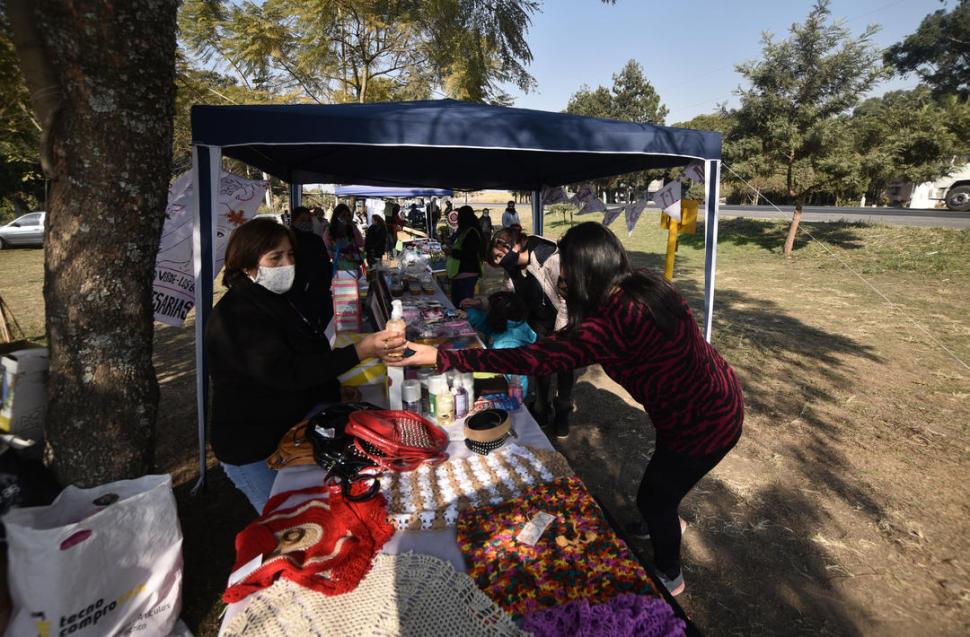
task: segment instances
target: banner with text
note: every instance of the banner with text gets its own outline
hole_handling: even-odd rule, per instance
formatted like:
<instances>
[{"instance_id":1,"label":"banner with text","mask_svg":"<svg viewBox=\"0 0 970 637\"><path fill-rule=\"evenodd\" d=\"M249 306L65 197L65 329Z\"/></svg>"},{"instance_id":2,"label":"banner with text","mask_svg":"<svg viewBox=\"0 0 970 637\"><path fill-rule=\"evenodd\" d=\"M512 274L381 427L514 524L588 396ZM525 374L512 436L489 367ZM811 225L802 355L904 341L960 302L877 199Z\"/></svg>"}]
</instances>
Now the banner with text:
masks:
<instances>
[{"instance_id":1,"label":"banner with text","mask_svg":"<svg viewBox=\"0 0 970 637\"><path fill-rule=\"evenodd\" d=\"M193 211L192 172L188 171L179 176L169 188L168 201L156 265L156 271L153 283L154 320L172 326L181 326L195 302L195 279L193 269ZM254 216L268 186L268 181L247 179L223 172L220 181L217 208L213 211L216 241L213 247L213 271L216 275L223 266L226 245L232 230Z\"/></svg>"}]
</instances>

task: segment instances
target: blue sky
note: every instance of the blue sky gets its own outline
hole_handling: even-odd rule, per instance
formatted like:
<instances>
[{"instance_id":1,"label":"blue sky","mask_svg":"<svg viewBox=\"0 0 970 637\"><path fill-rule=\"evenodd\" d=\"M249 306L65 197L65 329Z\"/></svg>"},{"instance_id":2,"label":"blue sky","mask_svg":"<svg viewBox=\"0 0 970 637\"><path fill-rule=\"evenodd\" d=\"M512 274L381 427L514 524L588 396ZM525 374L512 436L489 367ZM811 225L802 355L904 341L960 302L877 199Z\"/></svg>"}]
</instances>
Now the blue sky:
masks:
<instances>
[{"instance_id":1,"label":"blue sky","mask_svg":"<svg viewBox=\"0 0 970 637\"><path fill-rule=\"evenodd\" d=\"M554 111L564 110L569 98L582 84L612 86L612 77L630 58L637 59L670 112L665 123L672 124L715 109L718 103L739 104L733 93L742 82L733 65L760 56L762 31L774 32L776 38L785 37L791 24L802 21L814 3L810 0L695 0L663 3L655 0L618 0L612 7L597 0L544 0L541 13L534 15L528 38L534 59L529 69L539 86L530 94L513 91L516 106ZM882 25L874 41L880 47L890 46L915 30L925 15L942 7L952 9L953 0L943 4L938 0L833 0L830 6L833 17L842 18L855 35L871 24ZM872 91L875 96L888 90L913 87L917 82L913 77L885 82Z\"/></svg>"}]
</instances>

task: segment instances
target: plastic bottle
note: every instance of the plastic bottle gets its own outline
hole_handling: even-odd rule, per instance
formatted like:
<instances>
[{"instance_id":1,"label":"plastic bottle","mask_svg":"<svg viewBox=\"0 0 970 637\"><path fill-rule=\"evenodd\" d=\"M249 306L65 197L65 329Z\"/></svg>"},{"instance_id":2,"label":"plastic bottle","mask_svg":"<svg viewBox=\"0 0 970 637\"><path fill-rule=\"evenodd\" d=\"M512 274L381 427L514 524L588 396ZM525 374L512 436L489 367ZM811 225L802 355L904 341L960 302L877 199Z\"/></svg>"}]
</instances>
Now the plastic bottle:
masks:
<instances>
[{"instance_id":1,"label":"plastic bottle","mask_svg":"<svg viewBox=\"0 0 970 637\"><path fill-rule=\"evenodd\" d=\"M392 300L392 307L391 318L387 322L385 326L385 330L403 336L405 335L406 328L406 324L403 318L403 305L401 300ZM395 354L388 354L383 357L387 360L394 361L400 361L403 357L403 351Z\"/></svg>"},{"instance_id":2,"label":"plastic bottle","mask_svg":"<svg viewBox=\"0 0 970 637\"><path fill-rule=\"evenodd\" d=\"M455 418L459 419L463 418L467 415L469 406L469 400L467 392L464 387L461 378L459 377L454 384L452 391L455 413Z\"/></svg>"},{"instance_id":3,"label":"plastic bottle","mask_svg":"<svg viewBox=\"0 0 970 637\"><path fill-rule=\"evenodd\" d=\"M518 375L514 375L509 379L508 388L508 394L511 398L516 399L520 404L523 399L523 394L522 387L520 383L520 379Z\"/></svg>"},{"instance_id":4,"label":"plastic bottle","mask_svg":"<svg viewBox=\"0 0 970 637\"><path fill-rule=\"evenodd\" d=\"M407 380L403 382L402 391L402 395L403 409L410 412L420 414L422 407L422 386L420 380Z\"/></svg>"},{"instance_id":5,"label":"plastic bottle","mask_svg":"<svg viewBox=\"0 0 970 637\"><path fill-rule=\"evenodd\" d=\"M436 419L438 424L442 426L447 426L453 423L455 419L455 402L451 392L449 389L446 381L440 381L437 386L438 392L436 395Z\"/></svg>"},{"instance_id":6,"label":"plastic bottle","mask_svg":"<svg viewBox=\"0 0 970 637\"><path fill-rule=\"evenodd\" d=\"M430 398L429 381L433 373L431 369L427 368L420 368L417 373L417 378L421 384L421 413L427 416L431 415Z\"/></svg>"},{"instance_id":7,"label":"plastic bottle","mask_svg":"<svg viewBox=\"0 0 970 637\"><path fill-rule=\"evenodd\" d=\"M438 413L437 403L439 394L441 393L441 386L445 384L444 377L437 375L430 377L428 381L429 401L429 408L427 414L427 416L433 420L437 421Z\"/></svg>"}]
</instances>

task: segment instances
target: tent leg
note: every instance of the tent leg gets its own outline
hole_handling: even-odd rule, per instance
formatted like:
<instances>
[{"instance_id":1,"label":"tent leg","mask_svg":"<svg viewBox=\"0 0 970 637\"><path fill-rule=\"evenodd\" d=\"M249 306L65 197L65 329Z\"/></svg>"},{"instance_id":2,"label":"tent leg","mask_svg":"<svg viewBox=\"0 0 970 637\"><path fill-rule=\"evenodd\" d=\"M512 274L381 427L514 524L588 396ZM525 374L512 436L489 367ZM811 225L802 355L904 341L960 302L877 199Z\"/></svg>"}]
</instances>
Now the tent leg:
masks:
<instances>
[{"instance_id":1,"label":"tent leg","mask_svg":"<svg viewBox=\"0 0 970 637\"><path fill-rule=\"evenodd\" d=\"M720 161L716 160L705 161L705 201L706 205L705 232L705 256L704 329L705 339L710 343L712 335L717 247L719 207L719 183Z\"/></svg>"},{"instance_id":2,"label":"tent leg","mask_svg":"<svg viewBox=\"0 0 970 637\"><path fill-rule=\"evenodd\" d=\"M289 210L291 214L294 209L302 205L302 184L292 183L289 186L289 196L290 206Z\"/></svg>"},{"instance_id":3,"label":"tent leg","mask_svg":"<svg viewBox=\"0 0 970 637\"><path fill-rule=\"evenodd\" d=\"M541 190L535 190L532 194L532 210L533 234L538 235L542 235L543 231L543 205L541 195Z\"/></svg>"},{"instance_id":4,"label":"tent leg","mask_svg":"<svg viewBox=\"0 0 970 637\"><path fill-rule=\"evenodd\" d=\"M214 274L213 269L213 246L215 242L213 211L217 209L218 199L218 186L221 174L221 149L196 145L194 149L193 174L193 254L195 285L195 344L196 366L197 416L199 451L199 478L192 490L193 496L204 490L206 479L206 432L208 397L208 377L207 362L203 346L205 329L212 307Z\"/></svg>"}]
</instances>

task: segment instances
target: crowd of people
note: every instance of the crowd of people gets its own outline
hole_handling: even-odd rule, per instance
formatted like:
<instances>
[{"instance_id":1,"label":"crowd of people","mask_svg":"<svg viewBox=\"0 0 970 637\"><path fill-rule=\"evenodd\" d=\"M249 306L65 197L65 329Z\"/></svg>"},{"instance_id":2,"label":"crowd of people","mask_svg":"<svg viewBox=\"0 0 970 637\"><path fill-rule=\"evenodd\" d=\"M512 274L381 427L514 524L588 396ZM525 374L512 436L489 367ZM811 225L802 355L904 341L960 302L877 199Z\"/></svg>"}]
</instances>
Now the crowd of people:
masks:
<instances>
[{"instance_id":1,"label":"crowd of people","mask_svg":"<svg viewBox=\"0 0 970 637\"><path fill-rule=\"evenodd\" d=\"M523 232L511 200L495 233L487 209L478 217L469 205L458 208L456 228L446 249L452 300L486 338L489 349L445 350L406 341L399 333L384 331L368 334L352 346L332 347L326 331L333 313L330 291L333 272L375 263L394 249L405 222L396 203L385 214L373 214L363 236L348 205L338 203L327 221L317 209L295 208L288 227L266 218L255 219L235 229L228 242L223 280L229 289L212 311L204 336L212 384L211 435L213 451L232 482L260 512L268 497L276 474L265 463L289 428L320 404L344 400L337 377L367 358L382 357L390 365L435 366L438 370L487 371L508 374L529 389L527 403L537 422L562 439L569 435L575 370L597 363L643 405L656 432L656 448L643 473L636 501L642 517L627 528L631 534L651 540L662 583L675 595L685 588L680 563L681 521L677 512L682 498L738 443L744 412L741 388L730 366L701 335L691 311L677 290L656 273L633 269L619 239L604 225L592 221L571 227L558 242ZM486 265L501 271L507 289L482 299L474 294Z\"/></svg>"}]
</instances>

